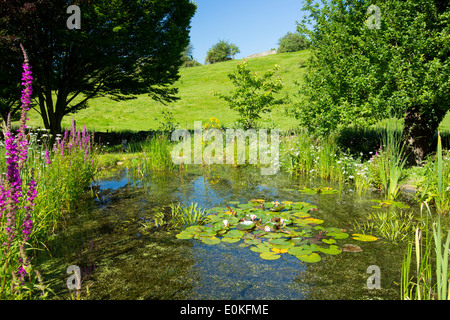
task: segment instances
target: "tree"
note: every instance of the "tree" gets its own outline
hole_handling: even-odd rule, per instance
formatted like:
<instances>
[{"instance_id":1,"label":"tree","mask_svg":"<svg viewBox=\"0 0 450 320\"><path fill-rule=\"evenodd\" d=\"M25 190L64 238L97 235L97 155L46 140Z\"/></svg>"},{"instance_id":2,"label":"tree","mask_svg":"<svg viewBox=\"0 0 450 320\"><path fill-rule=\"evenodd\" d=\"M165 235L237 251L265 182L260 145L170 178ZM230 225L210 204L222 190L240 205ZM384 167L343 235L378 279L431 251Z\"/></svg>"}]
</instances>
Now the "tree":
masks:
<instances>
[{"instance_id":1,"label":"tree","mask_svg":"<svg viewBox=\"0 0 450 320\"><path fill-rule=\"evenodd\" d=\"M298 32L296 33L289 32L279 40L279 46L278 53L295 52L307 49L309 47L309 43L307 39L304 35L299 34Z\"/></svg>"},{"instance_id":2,"label":"tree","mask_svg":"<svg viewBox=\"0 0 450 320\"><path fill-rule=\"evenodd\" d=\"M45 1L39 0L0 0L0 48L2 55L0 62L0 79L7 74L16 72L20 67L19 43L23 44L28 54L34 77L33 87L38 105L37 111L41 114L45 127L56 133L61 131L61 120L67 115L87 107L88 100L97 96L108 96L114 100L131 99L135 95L148 93L151 97L164 103L176 100L177 89L169 87L179 79L178 70L182 63L181 53L189 43L190 21L196 10L196 5L187 0L155 0L139 1L117 0L79 0L77 3L81 11L81 29L68 29L66 22L70 16L67 12L68 1L64 0ZM14 91L17 81L10 79L7 86L9 91ZM13 99L19 95L10 95Z\"/></svg>"},{"instance_id":3,"label":"tree","mask_svg":"<svg viewBox=\"0 0 450 320\"><path fill-rule=\"evenodd\" d=\"M261 78L256 73L248 69L248 64L245 60L238 64L236 70L228 75L235 87L234 92L230 95L214 93L228 103L231 109L237 111L241 117L237 121L246 129L255 128L257 124L257 120L261 118L260 114L270 112L273 105L285 104L286 98L276 98L275 94L280 92L283 88L283 84L280 78L273 79L279 67L276 65L273 71L268 71Z\"/></svg>"},{"instance_id":4,"label":"tree","mask_svg":"<svg viewBox=\"0 0 450 320\"><path fill-rule=\"evenodd\" d=\"M234 59L235 55L240 52L239 48L234 44L230 44L229 42L222 40L221 40L216 44L207 52L207 56L205 60L205 63L209 63L213 64L214 63L221 62Z\"/></svg>"},{"instance_id":5,"label":"tree","mask_svg":"<svg viewBox=\"0 0 450 320\"><path fill-rule=\"evenodd\" d=\"M182 60L183 62L182 67L185 68L193 67L201 65L198 61L194 60L193 53L194 48L192 44L189 44L182 53Z\"/></svg>"},{"instance_id":6,"label":"tree","mask_svg":"<svg viewBox=\"0 0 450 320\"><path fill-rule=\"evenodd\" d=\"M322 1L320 5L315 5L312 0L306 0L303 10L309 13L298 25L299 32L309 35L312 42L312 54L306 76L300 88L301 99L294 111L303 124L315 133L326 134L347 126L367 126L390 116L404 119L403 139L411 164L419 164L433 148L431 141L441 121L450 108L450 59L450 23L450 9L447 1L412 0L366 1ZM367 8L373 4L380 9L381 17L375 11ZM307 27L308 23L314 25L310 31ZM374 25L373 21L380 22L379 26Z\"/></svg>"}]
</instances>

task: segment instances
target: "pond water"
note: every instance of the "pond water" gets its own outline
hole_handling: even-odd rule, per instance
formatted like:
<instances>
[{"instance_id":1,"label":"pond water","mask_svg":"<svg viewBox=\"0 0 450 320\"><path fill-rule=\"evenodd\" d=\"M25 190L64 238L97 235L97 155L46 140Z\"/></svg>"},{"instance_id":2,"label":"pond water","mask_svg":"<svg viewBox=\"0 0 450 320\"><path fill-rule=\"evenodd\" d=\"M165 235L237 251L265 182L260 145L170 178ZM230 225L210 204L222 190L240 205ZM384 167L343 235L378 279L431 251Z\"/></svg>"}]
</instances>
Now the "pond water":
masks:
<instances>
[{"instance_id":1,"label":"pond water","mask_svg":"<svg viewBox=\"0 0 450 320\"><path fill-rule=\"evenodd\" d=\"M151 174L142 179L135 179L125 170L117 172L112 178L98 181L99 192L96 199L85 199L79 213L66 219L64 228L56 234L49 248L52 255L43 254L38 257L38 267L56 294L56 299L67 299L70 293L65 284L69 276L66 272L67 266L76 265L82 270L83 284L82 297L88 299L196 299L258 300L269 299L398 299L401 265L405 249L404 245L395 245L381 238L374 242L359 242L350 237L335 243L340 247L345 244L356 244L362 248L363 252L343 252L337 255L321 255L322 260L316 263L305 263L288 254L282 254L280 259L271 261L261 259L258 254L237 243L221 243L217 245L207 245L197 240L180 240L175 237L176 232L169 232L151 223L158 211L168 212L171 203L196 204L205 209L226 205L230 200L246 203L251 199L264 199L268 201L305 201L317 206L318 210L310 213L313 217L323 219L323 227L337 227L353 234L352 221L363 221L368 212L374 211L372 199L379 199L378 194L369 192L361 197L355 195L350 185L339 185L327 181L311 180L282 173L272 176L262 176L259 169L250 167L240 168L219 166L206 169L189 167L185 172L175 172L169 175ZM371 289L367 288L367 279L372 275L366 272L370 265L379 266L381 273L381 289ZM339 190L337 194L307 195L297 192L302 186L313 187L332 187Z\"/></svg>"}]
</instances>

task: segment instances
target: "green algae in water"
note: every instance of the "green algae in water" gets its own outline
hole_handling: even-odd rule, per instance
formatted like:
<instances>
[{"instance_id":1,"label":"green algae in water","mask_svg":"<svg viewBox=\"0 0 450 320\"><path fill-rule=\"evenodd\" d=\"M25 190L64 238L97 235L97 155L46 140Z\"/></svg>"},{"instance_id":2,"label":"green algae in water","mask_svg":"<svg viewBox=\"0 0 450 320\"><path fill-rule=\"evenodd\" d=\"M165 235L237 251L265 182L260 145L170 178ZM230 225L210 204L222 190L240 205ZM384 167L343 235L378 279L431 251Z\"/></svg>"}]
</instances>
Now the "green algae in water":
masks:
<instances>
[{"instance_id":1,"label":"green algae in water","mask_svg":"<svg viewBox=\"0 0 450 320\"><path fill-rule=\"evenodd\" d=\"M202 225L189 227L175 236L181 240L196 239L207 245L213 245L221 243L234 243L239 242L245 237L242 246L249 246L251 251L259 254L261 259L268 260L276 260L286 253L294 256L303 262L314 263L321 261L320 253L336 255L342 252L336 244L336 240L345 239L349 237L347 233L336 227L325 228L319 225L325 221L310 216L308 212L316 207L304 202L293 202L289 201L266 203L261 199L252 199L248 203L228 202L235 207L216 207L207 211L209 215L202 221ZM354 237L354 239L364 241L373 241L374 237L366 236L362 237Z\"/></svg>"}]
</instances>

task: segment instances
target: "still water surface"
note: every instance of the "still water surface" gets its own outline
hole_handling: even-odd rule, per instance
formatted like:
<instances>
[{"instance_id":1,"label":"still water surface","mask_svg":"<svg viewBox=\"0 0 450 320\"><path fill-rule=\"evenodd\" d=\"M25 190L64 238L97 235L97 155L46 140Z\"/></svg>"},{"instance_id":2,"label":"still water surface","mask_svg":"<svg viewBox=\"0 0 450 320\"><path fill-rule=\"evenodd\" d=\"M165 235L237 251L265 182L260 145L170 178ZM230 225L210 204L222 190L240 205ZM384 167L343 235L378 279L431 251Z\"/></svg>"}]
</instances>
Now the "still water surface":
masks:
<instances>
[{"instance_id":1,"label":"still water surface","mask_svg":"<svg viewBox=\"0 0 450 320\"><path fill-rule=\"evenodd\" d=\"M305 263L288 254L283 254L281 259L270 261L261 259L258 254L236 243L209 246L195 240L179 240L171 233L152 225L154 214L159 211L168 212L170 203L189 205L194 202L205 209L226 205L228 201L238 201L246 203L251 199L258 198L268 201L305 201L318 206L318 211L313 211L310 215L324 220L323 227L338 227L353 233L352 221L363 221L366 214L374 210L370 200L379 198L376 193L368 193L362 197L356 196L351 187L318 180L313 181L283 173L272 176L261 176L258 168L237 168L219 166L205 171L199 168L168 175L159 174L149 175L142 179L134 179L126 170L118 172L111 178L98 181L98 199L87 200L84 212L68 219L66 228L57 235L53 248L53 258L43 262L40 268L53 287L59 298L67 298L69 293L66 287L66 268L70 265L79 265L82 271L84 287L90 285L89 293L83 290L84 297L90 299L248 299L256 300L271 299L398 299L401 264L405 248L381 239L375 242L359 242L350 238L336 241L338 246L349 243L359 245L364 251L359 253L343 252L338 255L326 255L321 253L322 260L313 264ZM297 190L303 186L312 187L332 187L340 190L338 194L324 195L301 195ZM366 269L372 265L378 266L381 271L381 289L367 289L367 280L370 276Z\"/></svg>"}]
</instances>

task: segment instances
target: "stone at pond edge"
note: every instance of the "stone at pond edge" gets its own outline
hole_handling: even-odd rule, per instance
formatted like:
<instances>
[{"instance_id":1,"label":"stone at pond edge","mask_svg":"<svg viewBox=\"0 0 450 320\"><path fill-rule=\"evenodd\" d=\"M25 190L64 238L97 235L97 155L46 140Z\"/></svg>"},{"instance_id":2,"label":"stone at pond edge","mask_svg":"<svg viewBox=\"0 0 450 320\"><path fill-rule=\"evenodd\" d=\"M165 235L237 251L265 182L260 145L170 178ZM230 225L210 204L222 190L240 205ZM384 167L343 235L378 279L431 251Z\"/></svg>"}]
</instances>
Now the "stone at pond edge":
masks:
<instances>
[{"instance_id":1,"label":"stone at pond edge","mask_svg":"<svg viewBox=\"0 0 450 320\"><path fill-rule=\"evenodd\" d=\"M351 244L344 244L343 247L342 251L347 252L362 252L363 250L359 246Z\"/></svg>"}]
</instances>

